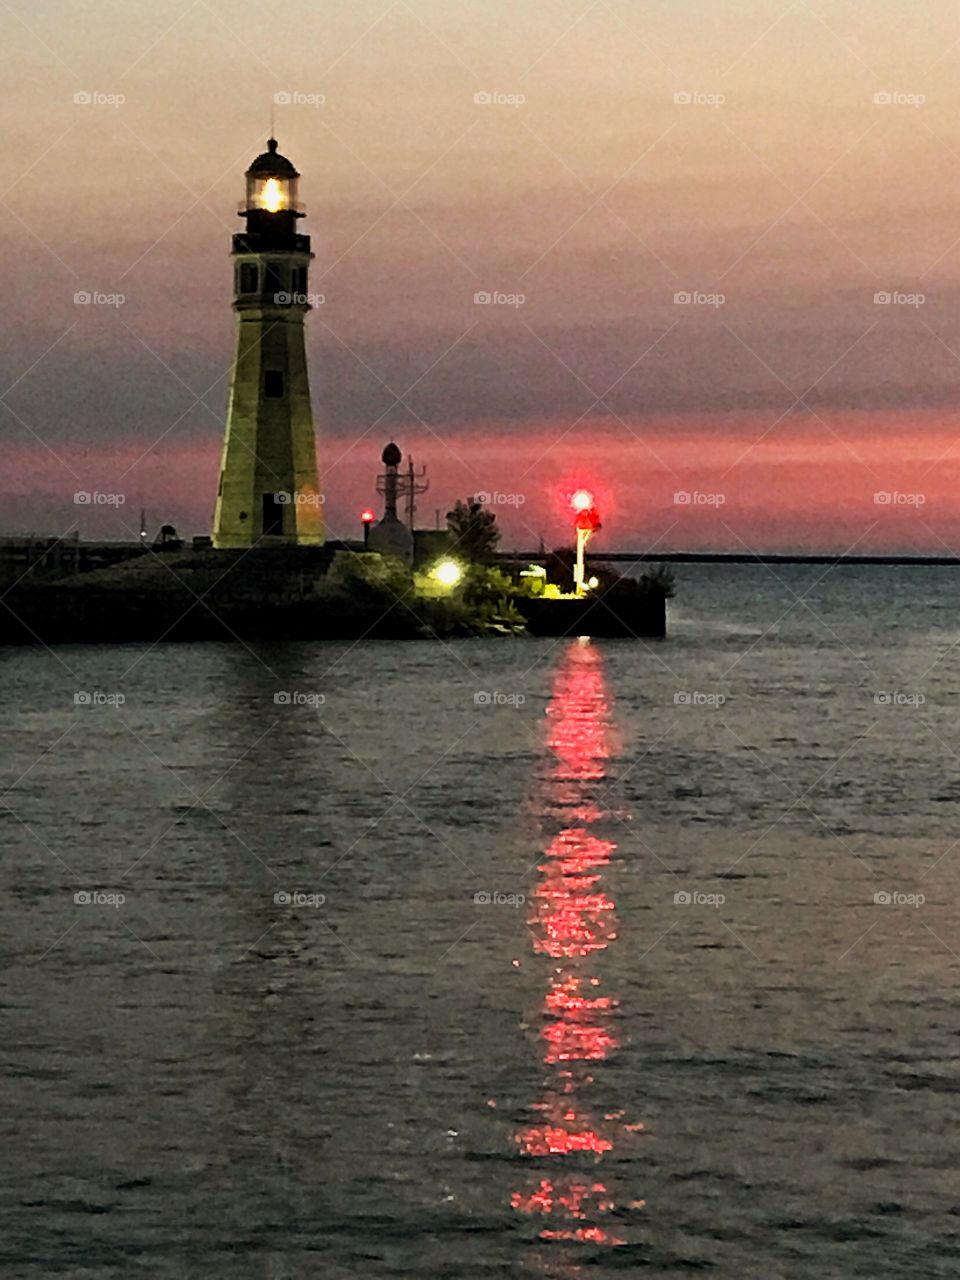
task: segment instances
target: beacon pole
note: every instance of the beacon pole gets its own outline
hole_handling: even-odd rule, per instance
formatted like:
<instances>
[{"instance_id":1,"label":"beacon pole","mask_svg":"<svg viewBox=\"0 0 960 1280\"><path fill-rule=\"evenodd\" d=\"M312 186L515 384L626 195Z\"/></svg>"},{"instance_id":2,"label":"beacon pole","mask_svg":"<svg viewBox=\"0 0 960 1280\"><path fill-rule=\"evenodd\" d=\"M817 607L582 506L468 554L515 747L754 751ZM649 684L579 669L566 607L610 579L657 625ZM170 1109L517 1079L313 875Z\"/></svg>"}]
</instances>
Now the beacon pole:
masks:
<instances>
[{"instance_id":1,"label":"beacon pole","mask_svg":"<svg viewBox=\"0 0 960 1280\"><path fill-rule=\"evenodd\" d=\"M578 596L585 594L585 549L591 535L592 529L582 527L578 524L576 531L575 591Z\"/></svg>"},{"instance_id":2,"label":"beacon pole","mask_svg":"<svg viewBox=\"0 0 960 1280\"><path fill-rule=\"evenodd\" d=\"M585 490L578 490L572 495L571 504L576 514L575 520L576 542L576 559L574 573L575 594L581 597L586 594L585 565L585 549L591 537L601 526L599 513L594 503L593 495Z\"/></svg>"}]
</instances>

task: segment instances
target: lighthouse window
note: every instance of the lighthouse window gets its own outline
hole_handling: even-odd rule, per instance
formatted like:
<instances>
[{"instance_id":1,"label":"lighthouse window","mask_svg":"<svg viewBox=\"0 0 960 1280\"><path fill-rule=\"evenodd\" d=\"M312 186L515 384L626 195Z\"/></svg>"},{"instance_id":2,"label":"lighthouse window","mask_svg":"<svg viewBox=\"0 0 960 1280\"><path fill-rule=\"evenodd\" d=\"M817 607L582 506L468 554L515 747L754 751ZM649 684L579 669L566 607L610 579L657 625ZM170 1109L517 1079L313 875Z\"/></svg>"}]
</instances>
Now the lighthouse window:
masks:
<instances>
[{"instance_id":1,"label":"lighthouse window","mask_svg":"<svg viewBox=\"0 0 960 1280\"><path fill-rule=\"evenodd\" d=\"M264 375L264 397L269 398L282 399L284 394L284 383L283 372L278 370L265 370Z\"/></svg>"},{"instance_id":2,"label":"lighthouse window","mask_svg":"<svg viewBox=\"0 0 960 1280\"><path fill-rule=\"evenodd\" d=\"M301 295L306 294L307 284L307 271L305 267L296 267L293 272L294 280L294 292Z\"/></svg>"},{"instance_id":3,"label":"lighthouse window","mask_svg":"<svg viewBox=\"0 0 960 1280\"><path fill-rule=\"evenodd\" d=\"M264 292L269 295L284 292L283 288L281 276L280 264L268 262L265 269L265 287Z\"/></svg>"},{"instance_id":4,"label":"lighthouse window","mask_svg":"<svg viewBox=\"0 0 960 1280\"><path fill-rule=\"evenodd\" d=\"M256 293L258 286L258 266L254 263L243 263L240 267L240 281L239 288L241 293Z\"/></svg>"}]
</instances>

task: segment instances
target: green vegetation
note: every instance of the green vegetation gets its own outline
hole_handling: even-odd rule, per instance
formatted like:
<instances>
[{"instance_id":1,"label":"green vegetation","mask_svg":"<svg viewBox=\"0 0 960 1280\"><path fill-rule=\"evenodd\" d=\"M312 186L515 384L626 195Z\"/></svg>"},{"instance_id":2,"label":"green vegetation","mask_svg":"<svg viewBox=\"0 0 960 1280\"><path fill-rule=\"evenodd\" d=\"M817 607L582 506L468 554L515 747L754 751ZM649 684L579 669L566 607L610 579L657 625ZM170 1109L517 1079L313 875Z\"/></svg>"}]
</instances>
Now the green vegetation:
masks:
<instances>
[{"instance_id":1,"label":"green vegetation","mask_svg":"<svg viewBox=\"0 0 960 1280\"><path fill-rule=\"evenodd\" d=\"M462 577L455 587L443 588L438 585L430 570L415 573L399 560L374 554L339 553L326 577L317 584L317 596L337 612L349 609L396 615L396 626L405 623L425 634L443 638L524 631L524 620L513 601L516 587L509 577L496 568L482 565L464 565Z\"/></svg>"},{"instance_id":2,"label":"green vegetation","mask_svg":"<svg viewBox=\"0 0 960 1280\"><path fill-rule=\"evenodd\" d=\"M447 513L448 528L450 536L450 550L453 555L472 564L490 563L500 541L500 536L495 513L485 510L477 500L472 498L467 503L459 500L455 503L453 510Z\"/></svg>"}]
</instances>

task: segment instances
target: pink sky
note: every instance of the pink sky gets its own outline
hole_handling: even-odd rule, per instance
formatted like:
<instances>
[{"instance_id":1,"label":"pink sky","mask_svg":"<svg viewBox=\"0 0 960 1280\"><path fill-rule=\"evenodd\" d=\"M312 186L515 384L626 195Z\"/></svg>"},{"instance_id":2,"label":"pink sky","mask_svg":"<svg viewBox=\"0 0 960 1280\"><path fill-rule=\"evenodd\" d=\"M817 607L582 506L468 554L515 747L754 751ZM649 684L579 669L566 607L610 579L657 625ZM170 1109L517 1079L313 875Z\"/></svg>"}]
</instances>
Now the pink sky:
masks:
<instances>
[{"instance_id":1,"label":"pink sky","mask_svg":"<svg viewBox=\"0 0 960 1280\"><path fill-rule=\"evenodd\" d=\"M438 506L442 518L454 497L486 492L498 515L505 549L534 549L541 533L549 545L559 545L569 537L567 498L575 486L588 486L597 496L605 522L596 549L925 551L960 555L960 445L948 416L927 412L915 414L828 413L821 421L804 414L776 423L772 415L740 415L730 420L661 420L633 423L588 419L563 436L570 423L527 423L519 439L487 424L438 437L422 430L405 432L403 442L418 463L427 462L432 487L420 502L418 525L433 527ZM58 530L78 524L83 536L125 537L138 531L141 505L146 507L150 533L168 518L187 533L207 527L217 475L218 445L212 438L202 447L168 440L145 458L131 446L58 450L57 458L33 448L11 452L11 473L21 480L6 501L23 529L32 529L35 512L53 512ZM358 537L360 509L376 502L373 484L380 451L380 432L359 440L342 436L323 440L323 484L331 534ZM121 506L74 505L74 491L123 495Z\"/></svg>"},{"instance_id":2,"label":"pink sky","mask_svg":"<svg viewBox=\"0 0 960 1280\"><path fill-rule=\"evenodd\" d=\"M0 474L0 530L60 532L74 520L73 490L121 486L129 502L194 533L208 531L233 341L228 250L243 169L264 144L273 98L281 147L298 164L316 256L311 287L325 298L307 321L315 406L332 530L348 532L388 437L432 468L424 522L469 490L522 494L526 502L499 508L509 541L560 535L550 490L581 468L610 493L610 545L810 547L944 550L960 511L951 442L960 388L960 36L951 0L926 0L921 13L894 0L783 4L781 0L662 0L642 7L620 0L587 7L578 0L352 0L321 7L296 0L269 14L251 0L163 0L147 8L110 0L96 6L15 0L0 17L6 72L0 94L9 127L0 134L6 321L0 352L0 410L6 463ZM723 492L725 505L678 510L674 491ZM522 294L521 306L475 306L477 291ZM924 495L926 501L879 510L874 491ZM121 306L74 304L78 290L124 295ZM109 512L84 512L83 531L105 534ZM675 303L675 294L723 295L722 305ZM521 102L476 103L478 91ZM877 293L915 299L877 305Z\"/></svg>"}]
</instances>

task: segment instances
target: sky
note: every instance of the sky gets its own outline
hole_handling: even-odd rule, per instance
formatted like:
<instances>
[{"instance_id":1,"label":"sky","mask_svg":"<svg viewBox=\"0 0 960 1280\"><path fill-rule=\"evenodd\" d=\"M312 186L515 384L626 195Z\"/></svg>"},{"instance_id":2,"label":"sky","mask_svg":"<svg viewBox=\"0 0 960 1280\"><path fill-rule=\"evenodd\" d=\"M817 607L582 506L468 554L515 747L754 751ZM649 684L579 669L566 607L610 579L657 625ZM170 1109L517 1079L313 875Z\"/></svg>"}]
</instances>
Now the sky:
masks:
<instances>
[{"instance_id":1,"label":"sky","mask_svg":"<svg viewBox=\"0 0 960 1280\"><path fill-rule=\"evenodd\" d=\"M350 0L265 6L242 0L6 0L0 8L0 154L6 317L0 351L0 531L126 537L169 520L185 534L209 533L234 340L229 251L245 169L273 130L298 169L314 253L307 335L323 492L331 534L355 536L389 438L429 469L418 522L431 528L460 495L488 493L511 549L566 539L570 488L588 483L600 496L606 546L635 550L960 550L960 23L953 0L797 0ZM78 506L75 492L95 492L112 500Z\"/></svg>"}]
</instances>

